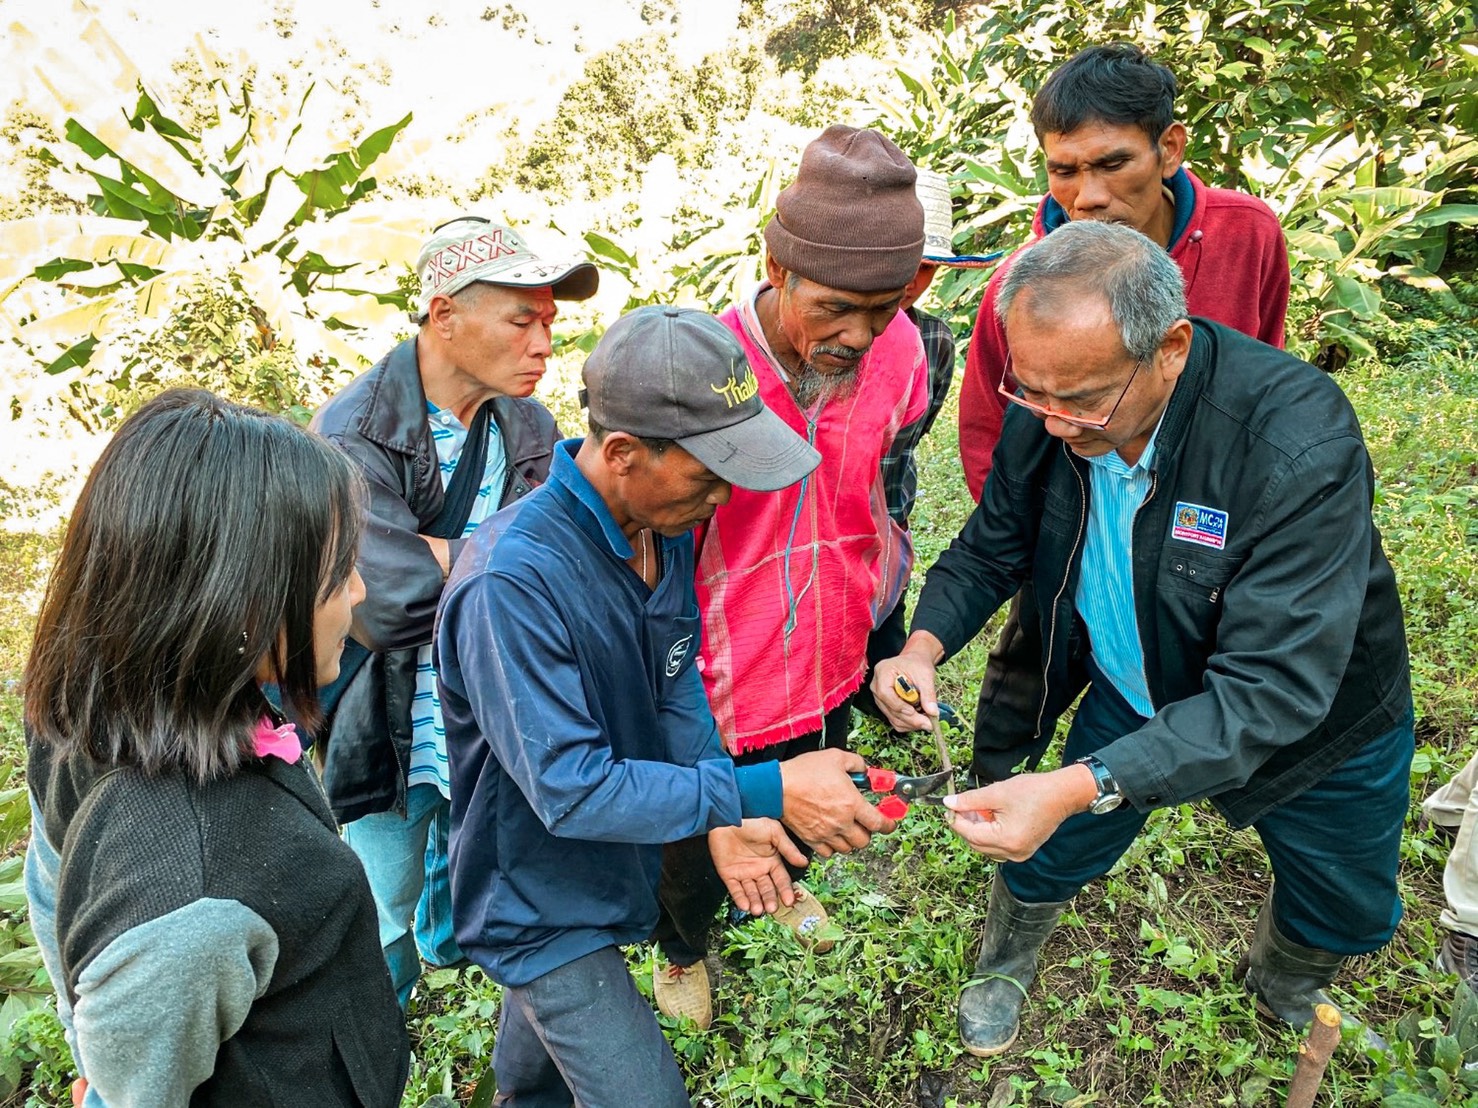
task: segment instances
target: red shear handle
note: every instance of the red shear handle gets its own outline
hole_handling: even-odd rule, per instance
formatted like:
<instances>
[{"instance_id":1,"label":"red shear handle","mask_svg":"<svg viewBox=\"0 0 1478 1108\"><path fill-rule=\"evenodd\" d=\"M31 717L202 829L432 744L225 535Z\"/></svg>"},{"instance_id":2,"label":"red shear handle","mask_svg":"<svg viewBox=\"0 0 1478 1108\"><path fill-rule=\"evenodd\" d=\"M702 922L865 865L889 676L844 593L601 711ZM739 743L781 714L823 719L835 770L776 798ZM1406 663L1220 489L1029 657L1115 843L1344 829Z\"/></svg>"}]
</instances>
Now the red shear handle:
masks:
<instances>
[{"instance_id":1,"label":"red shear handle","mask_svg":"<svg viewBox=\"0 0 1478 1108\"><path fill-rule=\"evenodd\" d=\"M876 807L880 814L892 821L901 820L908 812L909 806L903 798L894 794L889 794Z\"/></svg>"},{"instance_id":2,"label":"red shear handle","mask_svg":"<svg viewBox=\"0 0 1478 1108\"><path fill-rule=\"evenodd\" d=\"M893 770L873 766L869 766L866 770L869 790L879 793L891 793L897 784L897 773Z\"/></svg>"}]
</instances>

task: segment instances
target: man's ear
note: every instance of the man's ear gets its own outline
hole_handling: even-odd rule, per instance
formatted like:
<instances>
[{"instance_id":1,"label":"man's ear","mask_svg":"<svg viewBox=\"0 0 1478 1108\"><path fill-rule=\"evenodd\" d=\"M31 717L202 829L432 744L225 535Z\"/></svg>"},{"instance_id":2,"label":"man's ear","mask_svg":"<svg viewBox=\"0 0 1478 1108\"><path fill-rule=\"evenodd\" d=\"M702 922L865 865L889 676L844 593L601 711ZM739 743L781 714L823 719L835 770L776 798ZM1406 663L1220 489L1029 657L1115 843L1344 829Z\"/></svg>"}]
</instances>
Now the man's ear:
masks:
<instances>
[{"instance_id":1,"label":"man's ear","mask_svg":"<svg viewBox=\"0 0 1478 1108\"><path fill-rule=\"evenodd\" d=\"M458 310L450 297L439 294L432 298L424 325L429 325L443 338L448 337L452 318Z\"/></svg>"},{"instance_id":2,"label":"man's ear","mask_svg":"<svg viewBox=\"0 0 1478 1108\"><path fill-rule=\"evenodd\" d=\"M782 288L789 271L782 266L767 251L765 261L766 277L772 287L778 289Z\"/></svg>"},{"instance_id":3,"label":"man's ear","mask_svg":"<svg viewBox=\"0 0 1478 1108\"><path fill-rule=\"evenodd\" d=\"M917 273L905 288L902 300L900 304L900 309L905 310L910 307L919 299L932 283L939 268L938 264L927 262L922 262Z\"/></svg>"},{"instance_id":4,"label":"man's ear","mask_svg":"<svg viewBox=\"0 0 1478 1108\"><path fill-rule=\"evenodd\" d=\"M1170 124L1160 138L1158 148L1161 160L1161 179L1169 179L1181 168L1188 140L1187 132L1183 123L1176 121Z\"/></svg>"},{"instance_id":5,"label":"man's ear","mask_svg":"<svg viewBox=\"0 0 1478 1108\"><path fill-rule=\"evenodd\" d=\"M1159 349L1161 356L1161 374L1166 381L1175 381L1182 373L1188 358L1192 341L1193 327L1188 319L1180 319L1170 329L1162 340Z\"/></svg>"},{"instance_id":6,"label":"man's ear","mask_svg":"<svg viewBox=\"0 0 1478 1108\"><path fill-rule=\"evenodd\" d=\"M608 433L600 446L602 460L612 474L619 477L627 477L636 463L638 454L645 448L638 438L625 432L613 432Z\"/></svg>"}]
</instances>

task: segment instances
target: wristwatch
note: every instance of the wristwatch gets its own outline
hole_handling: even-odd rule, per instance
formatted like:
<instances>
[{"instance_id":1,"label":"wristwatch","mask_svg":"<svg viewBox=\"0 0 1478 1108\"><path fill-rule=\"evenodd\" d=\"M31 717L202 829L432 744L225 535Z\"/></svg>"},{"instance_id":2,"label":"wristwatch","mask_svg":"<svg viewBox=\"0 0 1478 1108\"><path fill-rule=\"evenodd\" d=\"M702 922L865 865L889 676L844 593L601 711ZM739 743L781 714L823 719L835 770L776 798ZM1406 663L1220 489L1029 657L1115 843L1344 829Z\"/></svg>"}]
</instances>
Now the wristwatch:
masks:
<instances>
[{"instance_id":1,"label":"wristwatch","mask_svg":"<svg viewBox=\"0 0 1478 1108\"><path fill-rule=\"evenodd\" d=\"M1114 778L1108 769L1097 757L1091 755L1076 760L1078 763L1087 766L1093 774L1097 787L1097 795L1087 810L1094 815L1103 815L1118 808L1123 802L1123 797Z\"/></svg>"}]
</instances>

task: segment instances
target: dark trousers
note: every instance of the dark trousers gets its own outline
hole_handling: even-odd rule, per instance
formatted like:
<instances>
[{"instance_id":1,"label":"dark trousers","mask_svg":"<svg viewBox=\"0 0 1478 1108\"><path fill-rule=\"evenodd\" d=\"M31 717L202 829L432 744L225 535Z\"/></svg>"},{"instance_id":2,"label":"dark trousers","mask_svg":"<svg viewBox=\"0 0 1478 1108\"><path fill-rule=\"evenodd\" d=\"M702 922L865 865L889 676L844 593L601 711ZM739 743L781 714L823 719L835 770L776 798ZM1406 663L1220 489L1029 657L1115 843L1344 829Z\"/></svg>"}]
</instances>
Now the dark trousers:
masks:
<instances>
[{"instance_id":1,"label":"dark trousers","mask_svg":"<svg viewBox=\"0 0 1478 1108\"><path fill-rule=\"evenodd\" d=\"M873 671L878 662L897 656L902 650L907 638L907 626L905 613L906 596L901 598L893 610L869 636L866 649L868 668L867 674L861 687L854 696L852 702L854 708L875 720L887 721L874 699L871 689Z\"/></svg>"},{"instance_id":2,"label":"dark trousers","mask_svg":"<svg viewBox=\"0 0 1478 1108\"><path fill-rule=\"evenodd\" d=\"M691 1108L681 1074L649 1004L636 987L619 948L607 947L560 967L524 986L505 988L495 1042L493 1063L499 1091L493 1103L521 1108L603 1108L627 1108L636 1103L654 1108Z\"/></svg>"},{"instance_id":3,"label":"dark trousers","mask_svg":"<svg viewBox=\"0 0 1478 1108\"><path fill-rule=\"evenodd\" d=\"M665 845L659 889L660 916L651 938L658 945L670 963L680 966L695 964L707 955L716 914L727 899L727 889L714 867L705 836L698 836ZM773 761L784 761L801 754L825 748L847 749L847 738L850 730L851 698L825 715L822 729L782 743L747 752L734 759L736 765L750 765ZM805 870L786 864L793 881ZM812 852L805 843L796 843L809 858Z\"/></svg>"},{"instance_id":4,"label":"dark trousers","mask_svg":"<svg viewBox=\"0 0 1478 1108\"><path fill-rule=\"evenodd\" d=\"M1033 591L1028 583L1012 599L997 643L990 651L981 684L976 711L971 776L981 784L1007 779L1020 768L1034 769L1053 739L1055 720L1042 718L1044 691L1041 619ZM1069 700L1082 688L1063 690Z\"/></svg>"},{"instance_id":5,"label":"dark trousers","mask_svg":"<svg viewBox=\"0 0 1478 1108\"><path fill-rule=\"evenodd\" d=\"M1391 939L1402 912L1396 879L1401 831L1409 805L1409 769L1415 747L1412 717L1367 744L1314 785L1253 823L1267 851L1274 879L1273 917L1281 932L1300 945L1339 955L1354 955L1378 949ZM1101 816L1083 813L1068 818L1029 861L1001 865L1001 875L1011 893L1025 903L1067 901L1088 883L1106 874L1135 838L1148 816L1126 805ZM1104 678L1096 678L1081 702L1065 744L1064 765L1101 748L1145 723Z\"/></svg>"}]
</instances>

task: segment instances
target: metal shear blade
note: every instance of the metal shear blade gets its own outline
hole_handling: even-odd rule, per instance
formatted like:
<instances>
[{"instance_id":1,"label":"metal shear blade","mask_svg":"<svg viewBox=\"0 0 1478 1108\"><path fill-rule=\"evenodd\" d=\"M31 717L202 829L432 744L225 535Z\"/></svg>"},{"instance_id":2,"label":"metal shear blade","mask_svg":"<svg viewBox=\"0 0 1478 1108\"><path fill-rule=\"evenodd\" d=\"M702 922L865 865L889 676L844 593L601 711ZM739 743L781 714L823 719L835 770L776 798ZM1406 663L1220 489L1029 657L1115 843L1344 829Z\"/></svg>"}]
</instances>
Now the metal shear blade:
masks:
<instances>
[{"instance_id":1,"label":"metal shear blade","mask_svg":"<svg viewBox=\"0 0 1478 1108\"><path fill-rule=\"evenodd\" d=\"M849 775L859 788L877 793L893 795L910 802L942 803L943 797L934 795L953 779L953 770L946 770L923 776L903 776L894 771L875 767L868 767L866 771L853 773Z\"/></svg>"},{"instance_id":2,"label":"metal shear blade","mask_svg":"<svg viewBox=\"0 0 1478 1108\"><path fill-rule=\"evenodd\" d=\"M898 777L893 792L906 800L943 804L943 797L935 794L953 779L953 770L943 770L933 774L916 777Z\"/></svg>"}]
</instances>

